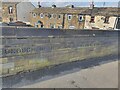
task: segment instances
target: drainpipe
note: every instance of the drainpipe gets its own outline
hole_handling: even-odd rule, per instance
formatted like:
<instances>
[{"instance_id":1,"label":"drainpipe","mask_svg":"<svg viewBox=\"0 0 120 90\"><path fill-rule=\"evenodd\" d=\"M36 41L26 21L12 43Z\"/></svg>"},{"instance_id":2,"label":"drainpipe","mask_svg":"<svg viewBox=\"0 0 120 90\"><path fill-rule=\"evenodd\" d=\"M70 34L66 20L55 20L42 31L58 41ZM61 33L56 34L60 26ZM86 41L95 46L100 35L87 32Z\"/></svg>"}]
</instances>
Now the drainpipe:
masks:
<instances>
[{"instance_id":1,"label":"drainpipe","mask_svg":"<svg viewBox=\"0 0 120 90\"><path fill-rule=\"evenodd\" d=\"M62 27L64 30L65 18L65 14L63 14L63 18Z\"/></svg>"},{"instance_id":2,"label":"drainpipe","mask_svg":"<svg viewBox=\"0 0 120 90\"><path fill-rule=\"evenodd\" d=\"M118 19L120 17L117 17L115 21L114 28L113 29L115 30L117 25Z\"/></svg>"},{"instance_id":3,"label":"drainpipe","mask_svg":"<svg viewBox=\"0 0 120 90\"><path fill-rule=\"evenodd\" d=\"M17 4L15 4L16 14L16 22L17 20Z\"/></svg>"}]
</instances>

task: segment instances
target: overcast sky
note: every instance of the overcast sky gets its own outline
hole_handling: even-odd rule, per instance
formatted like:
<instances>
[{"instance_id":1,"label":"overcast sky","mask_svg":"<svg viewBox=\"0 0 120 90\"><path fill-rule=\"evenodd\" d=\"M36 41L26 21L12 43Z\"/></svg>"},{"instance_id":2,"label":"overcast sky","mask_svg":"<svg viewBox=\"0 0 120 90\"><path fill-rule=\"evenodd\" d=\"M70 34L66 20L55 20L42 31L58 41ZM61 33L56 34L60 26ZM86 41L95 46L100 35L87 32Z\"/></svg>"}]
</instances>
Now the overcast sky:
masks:
<instances>
[{"instance_id":1,"label":"overcast sky","mask_svg":"<svg viewBox=\"0 0 120 90\"><path fill-rule=\"evenodd\" d=\"M36 7L39 1L40 3L41 1L41 6L46 7L50 7L54 4L58 6L56 7L63 7L67 5L72 4L76 7L88 7L90 4L90 2L94 1L96 7L101 7L105 5L107 7L118 7L118 3L120 0L2 0L5 1L12 1L10 2L14 1L12 2L17 1L22 1L29 2L27 1L32 2Z\"/></svg>"},{"instance_id":2,"label":"overcast sky","mask_svg":"<svg viewBox=\"0 0 120 90\"><path fill-rule=\"evenodd\" d=\"M35 0L34 1L47 2L54 2L52 1L57 2L92 2L90 1L99 2L119 2L120 0ZM32 0L30 0L32 1L34 0Z\"/></svg>"},{"instance_id":3,"label":"overcast sky","mask_svg":"<svg viewBox=\"0 0 120 90\"><path fill-rule=\"evenodd\" d=\"M88 2L41 2L41 6L45 7L49 7L53 5L54 4L58 7L63 7L67 5L71 5L71 4L75 6L76 7L87 7L91 4ZM116 2L104 2L106 3L102 2L96 2L94 3L96 7L104 7L102 6L111 7L118 7L118 3ZM34 5L37 6L37 2L33 2Z\"/></svg>"},{"instance_id":4,"label":"overcast sky","mask_svg":"<svg viewBox=\"0 0 120 90\"><path fill-rule=\"evenodd\" d=\"M37 2L41 1L39 2L41 2L41 6L48 7L49 7L54 4L58 6L56 7L63 7L67 5L72 4L76 7L84 7L82 6L88 7L90 4L90 2L94 1L96 7L102 7L104 5L108 7L118 7L118 3L120 0L54 0L54 3L53 0L34 0L35 2L32 1L32 3L36 6L37 6Z\"/></svg>"}]
</instances>

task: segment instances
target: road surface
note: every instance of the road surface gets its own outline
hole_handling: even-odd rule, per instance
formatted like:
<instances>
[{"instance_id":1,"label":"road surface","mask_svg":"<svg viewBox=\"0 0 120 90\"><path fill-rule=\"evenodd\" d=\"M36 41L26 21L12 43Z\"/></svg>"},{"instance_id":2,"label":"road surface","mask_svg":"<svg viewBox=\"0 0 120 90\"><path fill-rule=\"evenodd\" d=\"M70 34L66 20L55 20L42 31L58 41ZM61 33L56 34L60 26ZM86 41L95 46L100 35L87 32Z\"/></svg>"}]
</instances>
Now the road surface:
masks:
<instances>
[{"instance_id":1,"label":"road surface","mask_svg":"<svg viewBox=\"0 0 120 90\"><path fill-rule=\"evenodd\" d=\"M85 69L69 74L58 77L48 80L40 82L30 85L28 85L21 88L117 88L118 86L118 61L116 61L108 63L93 67Z\"/></svg>"}]
</instances>

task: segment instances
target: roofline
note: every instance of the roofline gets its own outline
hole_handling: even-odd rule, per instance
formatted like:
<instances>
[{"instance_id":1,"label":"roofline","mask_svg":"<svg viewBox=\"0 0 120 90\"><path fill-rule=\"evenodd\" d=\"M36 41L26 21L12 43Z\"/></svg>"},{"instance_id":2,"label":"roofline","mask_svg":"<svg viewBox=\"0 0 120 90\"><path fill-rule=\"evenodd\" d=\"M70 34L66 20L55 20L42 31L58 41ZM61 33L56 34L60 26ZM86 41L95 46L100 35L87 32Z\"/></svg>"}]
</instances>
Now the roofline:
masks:
<instances>
[{"instance_id":1,"label":"roofline","mask_svg":"<svg viewBox=\"0 0 120 90\"><path fill-rule=\"evenodd\" d=\"M35 8L36 8L36 6L30 2Z\"/></svg>"}]
</instances>

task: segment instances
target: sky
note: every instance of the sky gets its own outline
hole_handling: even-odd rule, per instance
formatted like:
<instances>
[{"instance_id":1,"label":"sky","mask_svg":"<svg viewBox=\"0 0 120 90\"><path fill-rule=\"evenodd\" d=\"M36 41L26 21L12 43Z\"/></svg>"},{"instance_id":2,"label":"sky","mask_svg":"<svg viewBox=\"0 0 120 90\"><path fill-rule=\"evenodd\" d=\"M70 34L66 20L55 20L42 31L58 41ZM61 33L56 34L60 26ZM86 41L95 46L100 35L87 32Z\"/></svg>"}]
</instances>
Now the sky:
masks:
<instances>
[{"instance_id":1,"label":"sky","mask_svg":"<svg viewBox=\"0 0 120 90\"><path fill-rule=\"evenodd\" d=\"M71 5L71 4L75 6L76 7L86 7L90 6L90 3L88 2L41 2L41 6L46 7L50 7L54 4L58 7L63 7L67 5ZM96 7L104 7L102 6L111 7L118 7L118 3L116 2L105 2L105 5L104 2L96 2L94 3ZM35 2L32 3L36 6L37 6L37 3Z\"/></svg>"},{"instance_id":2,"label":"sky","mask_svg":"<svg viewBox=\"0 0 120 90\"><path fill-rule=\"evenodd\" d=\"M120 0L35 0L34 1L47 2L54 2L52 1L57 2L92 2L90 1L99 2L119 2ZM34 0L32 0L30 0L32 1Z\"/></svg>"},{"instance_id":3,"label":"sky","mask_svg":"<svg viewBox=\"0 0 120 90\"><path fill-rule=\"evenodd\" d=\"M88 7L90 4L90 2L94 1L96 7L103 7L105 5L107 7L118 7L118 2L120 2L120 0L2 0L5 1L10 1L10 2L14 1L12 2L17 1L21 1L28 2L28 1L33 3L33 5L37 7L38 2L42 3L41 4L41 6L46 7L50 7L54 4L58 7L64 7L64 6L72 4L73 5L76 7Z\"/></svg>"},{"instance_id":4,"label":"sky","mask_svg":"<svg viewBox=\"0 0 120 90\"><path fill-rule=\"evenodd\" d=\"M118 3L120 0L33 0L36 2L30 1L36 6L37 6L37 2L40 2L41 4L41 6L45 7L49 7L53 5L54 4L58 7L64 7L64 6L72 4L73 5L76 7L88 7L90 4L90 2L94 1L96 7L103 7L105 5L107 7L118 7Z\"/></svg>"}]
</instances>

